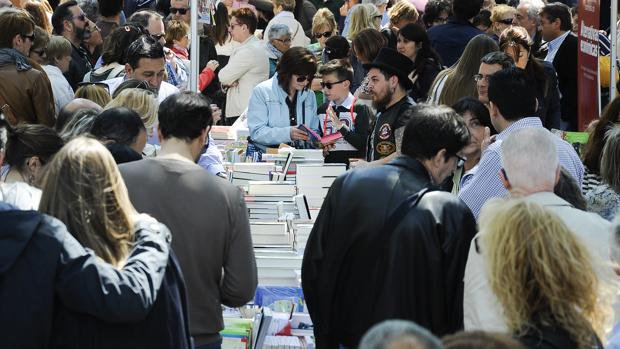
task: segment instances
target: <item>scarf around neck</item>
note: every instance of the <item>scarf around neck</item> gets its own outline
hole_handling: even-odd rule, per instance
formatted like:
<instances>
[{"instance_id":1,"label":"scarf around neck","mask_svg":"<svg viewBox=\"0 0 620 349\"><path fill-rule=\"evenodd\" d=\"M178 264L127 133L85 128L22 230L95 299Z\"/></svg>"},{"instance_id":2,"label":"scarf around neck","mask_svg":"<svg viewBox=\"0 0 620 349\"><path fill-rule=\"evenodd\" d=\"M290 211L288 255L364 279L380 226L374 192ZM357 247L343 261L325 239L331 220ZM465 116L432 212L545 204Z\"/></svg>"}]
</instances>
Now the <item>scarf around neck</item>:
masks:
<instances>
[{"instance_id":1,"label":"scarf around neck","mask_svg":"<svg viewBox=\"0 0 620 349\"><path fill-rule=\"evenodd\" d=\"M283 53L279 51L276 47L269 42L268 42L266 46L270 53L272 53L278 61L279 61L282 56L283 56Z\"/></svg>"},{"instance_id":2,"label":"scarf around neck","mask_svg":"<svg viewBox=\"0 0 620 349\"><path fill-rule=\"evenodd\" d=\"M33 68L27 61L27 58L23 54L16 50L11 48L0 48L0 66L4 66L10 64L15 64L18 71L27 71Z\"/></svg>"}]
</instances>

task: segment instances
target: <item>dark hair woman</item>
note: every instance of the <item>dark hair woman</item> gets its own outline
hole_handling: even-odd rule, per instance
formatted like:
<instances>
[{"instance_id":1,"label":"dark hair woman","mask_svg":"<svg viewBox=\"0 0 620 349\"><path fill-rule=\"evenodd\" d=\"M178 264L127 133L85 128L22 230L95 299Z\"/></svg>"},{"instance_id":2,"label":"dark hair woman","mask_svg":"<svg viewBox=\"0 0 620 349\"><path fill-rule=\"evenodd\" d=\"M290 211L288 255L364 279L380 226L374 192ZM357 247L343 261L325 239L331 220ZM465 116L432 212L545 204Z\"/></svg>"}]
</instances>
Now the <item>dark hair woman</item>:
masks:
<instances>
[{"instance_id":1,"label":"dark hair woman","mask_svg":"<svg viewBox=\"0 0 620 349\"><path fill-rule=\"evenodd\" d=\"M428 96L428 92L437 74L442 70L441 61L438 55L432 47L427 33L425 29L419 25L411 23L400 29L397 39L397 48L398 52L406 56L414 62L414 69L409 77L415 85L410 92L410 96L417 102L425 102Z\"/></svg>"},{"instance_id":2,"label":"dark hair woman","mask_svg":"<svg viewBox=\"0 0 620 349\"><path fill-rule=\"evenodd\" d=\"M534 88L536 89L538 105L536 114L542 121L544 126L549 129L553 128L560 129L560 95L558 87L557 76L554 68L552 64L539 59L532 56L532 49L533 42L526 30L522 27L512 26L501 33L499 41L500 50L512 57L517 67L523 69L531 80L535 82Z\"/></svg>"},{"instance_id":3,"label":"dark hair woman","mask_svg":"<svg viewBox=\"0 0 620 349\"><path fill-rule=\"evenodd\" d=\"M317 64L315 56L307 48L293 47L285 52L277 65L276 72L272 78L257 85L253 90L250 100L247 114L248 126L250 131L251 143L248 147L248 155L255 150L264 151L267 146L276 146L282 143L289 143L302 148L309 146L304 142L309 140L308 133L298 128L302 125L318 133L319 127L316 99L309 86L317 71Z\"/></svg>"}]
</instances>

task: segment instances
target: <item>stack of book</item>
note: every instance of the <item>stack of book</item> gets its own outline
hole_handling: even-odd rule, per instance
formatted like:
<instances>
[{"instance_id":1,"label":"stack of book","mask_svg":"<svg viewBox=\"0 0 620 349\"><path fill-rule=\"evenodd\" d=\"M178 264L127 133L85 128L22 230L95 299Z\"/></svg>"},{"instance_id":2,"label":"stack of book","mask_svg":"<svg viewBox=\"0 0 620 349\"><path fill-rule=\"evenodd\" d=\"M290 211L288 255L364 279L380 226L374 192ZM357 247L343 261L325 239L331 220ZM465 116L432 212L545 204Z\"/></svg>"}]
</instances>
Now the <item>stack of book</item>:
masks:
<instances>
[{"instance_id":1,"label":"stack of book","mask_svg":"<svg viewBox=\"0 0 620 349\"><path fill-rule=\"evenodd\" d=\"M324 164L324 158L321 150L309 149L282 148L278 150L278 154L263 154L262 159L265 161L274 162L278 165L284 166L286 162L288 155L292 153L292 160L287 172L287 180L295 181L296 177L296 169L299 164Z\"/></svg>"},{"instance_id":2,"label":"stack of book","mask_svg":"<svg viewBox=\"0 0 620 349\"><path fill-rule=\"evenodd\" d=\"M326 196L329 189L336 178L340 175L346 172L346 166L343 164L301 164L297 166L297 185L299 193L306 195L311 214L311 218L315 220Z\"/></svg>"},{"instance_id":3,"label":"stack of book","mask_svg":"<svg viewBox=\"0 0 620 349\"><path fill-rule=\"evenodd\" d=\"M300 284L298 276L301 270L303 256L291 248L254 248L258 275L258 281L259 285L300 287Z\"/></svg>"},{"instance_id":4,"label":"stack of book","mask_svg":"<svg viewBox=\"0 0 620 349\"><path fill-rule=\"evenodd\" d=\"M292 182L253 181L249 181L247 185L248 190L245 196L245 201L249 211L249 216L250 222L259 221L277 221L286 213L296 214L296 210L294 201L297 194L297 190L296 185Z\"/></svg>"},{"instance_id":5,"label":"stack of book","mask_svg":"<svg viewBox=\"0 0 620 349\"><path fill-rule=\"evenodd\" d=\"M252 335L254 323L254 319L232 318L224 318L225 328L220 333L222 337L222 349L250 349L253 341Z\"/></svg>"},{"instance_id":6,"label":"stack of book","mask_svg":"<svg viewBox=\"0 0 620 349\"><path fill-rule=\"evenodd\" d=\"M302 254L305 249L307 242L313 227L313 224L307 224L303 223L301 224L295 224L294 233L294 246L297 251Z\"/></svg>"},{"instance_id":7,"label":"stack of book","mask_svg":"<svg viewBox=\"0 0 620 349\"><path fill-rule=\"evenodd\" d=\"M257 163L243 162L232 163L231 169L231 173L229 177L233 185L247 187L250 181L269 181L269 174L277 170L275 163L271 163L261 162Z\"/></svg>"}]
</instances>

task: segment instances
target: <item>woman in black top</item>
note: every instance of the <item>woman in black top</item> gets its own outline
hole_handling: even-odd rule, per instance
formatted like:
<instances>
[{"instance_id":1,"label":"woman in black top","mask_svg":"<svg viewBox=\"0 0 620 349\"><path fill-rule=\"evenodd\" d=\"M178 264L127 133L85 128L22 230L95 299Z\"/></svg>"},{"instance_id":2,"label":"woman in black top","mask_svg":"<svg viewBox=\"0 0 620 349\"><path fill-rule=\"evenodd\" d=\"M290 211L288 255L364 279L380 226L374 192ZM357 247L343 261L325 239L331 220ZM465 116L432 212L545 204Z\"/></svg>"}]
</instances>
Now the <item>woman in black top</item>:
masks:
<instances>
[{"instance_id":1,"label":"woman in black top","mask_svg":"<svg viewBox=\"0 0 620 349\"><path fill-rule=\"evenodd\" d=\"M413 88L410 92L410 96L417 102L423 102L427 100L428 92L436 76L442 69L439 57L432 47L425 29L417 24L408 24L399 31L397 39L397 48L398 52L406 56L414 62L414 69L410 76L410 78L414 84Z\"/></svg>"}]
</instances>

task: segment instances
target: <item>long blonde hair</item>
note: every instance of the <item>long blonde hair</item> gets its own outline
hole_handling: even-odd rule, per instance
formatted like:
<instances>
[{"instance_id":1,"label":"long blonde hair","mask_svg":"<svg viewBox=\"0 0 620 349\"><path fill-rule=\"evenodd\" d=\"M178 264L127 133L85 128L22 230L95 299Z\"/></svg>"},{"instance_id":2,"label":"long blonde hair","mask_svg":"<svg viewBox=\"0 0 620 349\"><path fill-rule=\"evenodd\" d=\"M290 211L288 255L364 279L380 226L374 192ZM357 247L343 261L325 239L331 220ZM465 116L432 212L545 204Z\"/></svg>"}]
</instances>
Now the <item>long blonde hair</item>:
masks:
<instances>
[{"instance_id":1,"label":"long blonde hair","mask_svg":"<svg viewBox=\"0 0 620 349\"><path fill-rule=\"evenodd\" d=\"M78 137L66 144L57 154L49 164L42 178L42 195L39 208L40 211L55 217L64 222L70 233L83 245L94 250L97 255L108 263L118 266L123 264L129 252L133 239L133 217L135 211L130 201L126 187L112 156L102 144L92 138Z\"/></svg>"},{"instance_id":2,"label":"long blonde hair","mask_svg":"<svg viewBox=\"0 0 620 349\"><path fill-rule=\"evenodd\" d=\"M603 296L605 287L596 274L589 252L581 242L555 214L535 203L517 199L510 200L494 200L491 204L487 204L480 217L482 252L486 257L491 287L502 306L505 318L509 329L518 335L538 326L558 326L567 331L580 348L586 348L592 345L593 330L603 339L607 316L606 303L610 301Z\"/></svg>"},{"instance_id":3,"label":"long blonde hair","mask_svg":"<svg viewBox=\"0 0 620 349\"><path fill-rule=\"evenodd\" d=\"M157 100L152 92L146 90L135 88L129 88L122 91L113 99L105 105L104 110L116 107L125 107L137 112L149 132L157 122L158 104Z\"/></svg>"},{"instance_id":4,"label":"long blonde hair","mask_svg":"<svg viewBox=\"0 0 620 349\"><path fill-rule=\"evenodd\" d=\"M376 7L372 4L357 4L351 11L351 19L347 35L347 39L351 41L354 39L359 32L367 28L371 28L378 29L374 25L372 17L378 13Z\"/></svg>"}]
</instances>

